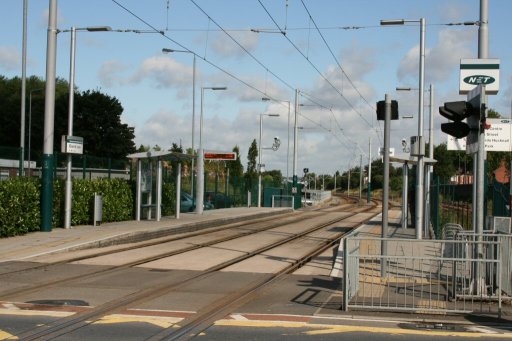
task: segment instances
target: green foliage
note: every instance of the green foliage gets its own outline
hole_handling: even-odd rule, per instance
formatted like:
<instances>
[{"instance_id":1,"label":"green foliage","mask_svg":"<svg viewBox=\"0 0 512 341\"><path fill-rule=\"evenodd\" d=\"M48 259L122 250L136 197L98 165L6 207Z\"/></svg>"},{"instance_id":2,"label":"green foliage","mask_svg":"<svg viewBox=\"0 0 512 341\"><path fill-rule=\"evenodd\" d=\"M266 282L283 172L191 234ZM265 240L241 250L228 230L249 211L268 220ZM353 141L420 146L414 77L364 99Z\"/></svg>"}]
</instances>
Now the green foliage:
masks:
<instances>
[{"instance_id":1,"label":"green foliage","mask_svg":"<svg viewBox=\"0 0 512 341\"><path fill-rule=\"evenodd\" d=\"M282 183L282 175L280 170L272 170L270 171L262 172L263 180L266 184L271 184L272 187L280 187Z\"/></svg>"},{"instance_id":2,"label":"green foliage","mask_svg":"<svg viewBox=\"0 0 512 341\"><path fill-rule=\"evenodd\" d=\"M73 186L72 211L72 225L90 224L93 213L93 206L94 194L97 193L102 196L103 204L103 222L107 222L128 220L132 218L133 198L129 183L124 180L118 179L112 179L100 178L102 179L90 180L73 179Z\"/></svg>"},{"instance_id":3,"label":"green foliage","mask_svg":"<svg viewBox=\"0 0 512 341\"><path fill-rule=\"evenodd\" d=\"M175 214L176 202L176 191L175 184L172 182L164 182L162 186L162 216L170 216Z\"/></svg>"},{"instance_id":4,"label":"green foliage","mask_svg":"<svg viewBox=\"0 0 512 341\"><path fill-rule=\"evenodd\" d=\"M28 178L11 178L4 181L0 181L0 237L8 237L25 233L39 230L40 217L39 198L40 187L39 180Z\"/></svg>"},{"instance_id":5,"label":"green foliage","mask_svg":"<svg viewBox=\"0 0 512 341\"><path fill-rule=\"evenodd\" d=\"M458 159L457 152L452 151L448 151L446 143L442 143L444 144L439 145L434 148L434 158L438 161L434 165L434 170L435 174L442 178L448 178L451 176L456 174L456 166Z\"/></svg>"},{"instance_id":6,"label":"green foliage","mask_svg":"<svg viewBox=\"0 0 512 341\"><path fill-rule=\"evenodd\" d=\"M245 174L246 181L249 187L253 187L252 186L254 182L257 177L257 163L256 159L258 156L258 149L256 140L254 139L252 142L248 151L247 160L248 158L247 169L247 170Z\"/></svg>"},{"instance_id":7,"label":"green foliage","mask_svg":"<svg viewBox=\"0 0 512 341\"><path fill-rule=\"evenodd\" d=\"M90 224L93 213L93 201L95 192L101 194L103 199L103 222L119 221L133 219L133 198L132 191L128 182L120 179L109 179L104 178L93 180L73 180L72 217L72 225ZM0 237L8 237L40 230L40 195L41 187L39 178L15 177L0 182ZM62 179L54 181L53 202L53 212L52 223L53 227L63 226L64 204L64 194L65 184Z\"/></svg>"},{"instance_id":8,"label":"green foliage","mask_svg":"<svg viewBox=\"0 0 512 341\"><path fill-rule=\"evenodd\" d=\"M227 166L229 170L230 177L233 179L235 178L239 178L243 176L243 166L240 157L240 149L238 145L231 150L236 153L237 157L236 161L231 161L227 162Z\"/></svg>"},{"instance_id":9,"label":"green foliage","mask_svg":"<svg viewBox=\"0 0 512 341\"><path fill-rule=\"evenodd\" d=\"M74 135L84 137L84 149L86 154L122 159L135 151L134 138L134 128L122 123L120 118L124 108L117 99L97 91L88 91L80 92L76 91L74 107ZM19 146L19 136L13 132L20 132L21 88L21 80L18 76L10 79L0 75L0 107L2 111L0 118L0 146L14 147ZM45 100L44 95L45 81L35 76L27 77L27 124L25 131L25 137L27 141L30 132L32 142L31 153L31 160L38 160L42 154L44 126L44 108ZM55 105L54 146L60 146L61 135L67 135L69 96L69 87L67 81L57 78L56 83ZM31 123L28 127L29 116Z\"/></svg>"}]
</instances>

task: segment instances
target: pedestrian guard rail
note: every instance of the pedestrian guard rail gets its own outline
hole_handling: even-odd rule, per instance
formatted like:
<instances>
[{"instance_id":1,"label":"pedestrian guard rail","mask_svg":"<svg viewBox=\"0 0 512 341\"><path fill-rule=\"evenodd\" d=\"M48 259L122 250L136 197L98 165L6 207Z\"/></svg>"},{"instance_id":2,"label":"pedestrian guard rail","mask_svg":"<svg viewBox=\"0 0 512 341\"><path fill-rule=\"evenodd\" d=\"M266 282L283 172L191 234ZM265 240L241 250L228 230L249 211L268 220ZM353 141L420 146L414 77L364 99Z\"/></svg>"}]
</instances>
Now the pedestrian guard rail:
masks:
<instances>
[{"instance_id":1,"label":"pedestrian guard rail","mask_svg":"<svg viewBox=\"0 0 512 341\"><path fill-rule=\"evenodd\" d=\"M448 240L427 240L363 237L353 235L343 238L343 310L363 309L443 314L450 313L483 313L501 316L504 299L510 299L512 283L511 264L512 235L494 234L477 235L473 233L461 231L456 228L447 234ZM386 254L382 254L382 249L386 250Z\"/></svg>"}]
</instances>

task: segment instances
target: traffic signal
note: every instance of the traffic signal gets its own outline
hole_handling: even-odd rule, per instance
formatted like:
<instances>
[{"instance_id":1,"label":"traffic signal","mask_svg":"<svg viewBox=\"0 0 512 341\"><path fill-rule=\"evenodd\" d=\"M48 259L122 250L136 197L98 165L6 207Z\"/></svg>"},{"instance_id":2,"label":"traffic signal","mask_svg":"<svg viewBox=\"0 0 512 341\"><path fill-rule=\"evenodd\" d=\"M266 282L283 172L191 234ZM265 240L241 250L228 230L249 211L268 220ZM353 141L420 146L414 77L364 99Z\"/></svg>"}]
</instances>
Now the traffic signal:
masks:
<instances>
[{"instance_id":1,"label":"traffic signal","mask_svg":"<svg viewBox=\"0 0 512 341\"><path fill-rule=\"evenodd\" d=\"M458 139L465 137L473 130L479 131L480 113L480 99L476 97L470 101L465 101L445 102L443 106L439 107L439 111L442 116L452 121L448 123L441 123L441 129L442 131ZM467 118L467 123L462 121Z\"/></svg>"},{"instance_id":2,"label":"traffic signal","mask_svg":"<svg viewBox=\"0 0 512 341\"><path fill-rule=\"evenodd\" d=\"M378 120L385 120L385 101L380 101L378 102L377 103L377 109L376 111ZM398 103L396 100L392 100L391 103L391 115L390 119L393 120L398 120L398 114L399 116L398 109Z\"/></svg>"}]
</instances>

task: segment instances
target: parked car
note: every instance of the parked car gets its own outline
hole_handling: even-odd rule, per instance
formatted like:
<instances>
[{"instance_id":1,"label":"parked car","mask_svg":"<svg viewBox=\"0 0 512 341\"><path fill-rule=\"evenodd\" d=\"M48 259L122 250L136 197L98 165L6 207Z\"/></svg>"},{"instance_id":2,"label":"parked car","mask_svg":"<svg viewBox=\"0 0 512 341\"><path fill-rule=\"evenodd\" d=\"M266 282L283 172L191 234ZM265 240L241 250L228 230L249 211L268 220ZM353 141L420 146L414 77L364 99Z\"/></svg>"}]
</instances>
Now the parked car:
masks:
<instances>
[{"instance_id":1,"label":"parked car","mask_svg":"<svg viewBox=\"0 0 512 341\"><path fill-rule=\"evenodd\" d=\"M232 207L231 199L223 193L215 192L211 191L205 193L205 202L211 204L213 208L217 209L222 208L227 208Z\"/></svg>"},{"instance_id":2,"label":"parked car","mask_svg":"<svg viewBox=\"0 0 512 341\"><path fill-rule=\"evenodd\" d=\"M192 212L195 211L195 201L191 194L190 194L186 192L181 192L180 197L181 197L180 206L180 212L184 213L188 212ZM208 210L213 209L213 205L210 203L206 201L203 206L203 210Z\"/></svg>"},{"instance_id":3,"label":"parked car","mask_svg":"<svg viewBox=\"0 0 512 341\"><path fill-rule=\"evenodd\" d=\"M180 197L181 197L180 204L180 212L193 212L195 209L195 204L193 198L190 194L185 192L181 192Z\"/></svg>"}]
</instances>

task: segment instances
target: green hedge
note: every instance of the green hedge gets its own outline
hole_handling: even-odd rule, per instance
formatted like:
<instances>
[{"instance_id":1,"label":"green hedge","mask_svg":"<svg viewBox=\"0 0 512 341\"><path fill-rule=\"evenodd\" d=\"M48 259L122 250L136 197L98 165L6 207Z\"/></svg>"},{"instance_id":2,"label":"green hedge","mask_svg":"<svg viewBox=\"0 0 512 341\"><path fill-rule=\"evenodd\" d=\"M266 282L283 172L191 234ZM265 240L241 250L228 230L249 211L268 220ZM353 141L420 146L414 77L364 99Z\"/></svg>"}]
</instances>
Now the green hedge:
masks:
<instances>
[{"instance_id":1,"label":"green hedge","mask_svg":"<svg viewBox=\"0 0 512 341\"><path fill-rule=\"evenodd\" d=\"M72 218L72 225L90 224L92 222L94 193L102 194L103 204L103 222L130 220L133 218L133 210L134 204L132 191L130 183L124 180L103 178L92 180L73 179ZM0 181L0 237L6 237L18 235L40 230L40 193L41 187L39 179L21 177L23 178L11 178L5 181ZM65 182L57 179L54 183L53 204L53 217L52 221L53 227L63 227Z\"/></svg>"},{"instance_id":2,"label":"green hedge","mask_svg":"<svg viewBox=\"0 0 512 341\"><path fill-rule=\"evenodd\" d=\"M39 230L40 220L40 182L38 179L24 178L11 178L5 181L0 181L0 237L8 237Z\"/></svg>"}]
</instances>

